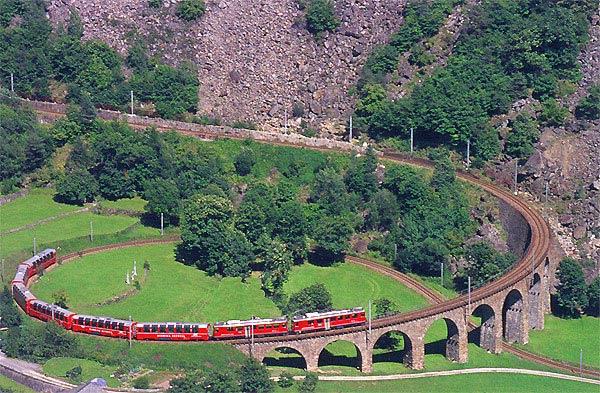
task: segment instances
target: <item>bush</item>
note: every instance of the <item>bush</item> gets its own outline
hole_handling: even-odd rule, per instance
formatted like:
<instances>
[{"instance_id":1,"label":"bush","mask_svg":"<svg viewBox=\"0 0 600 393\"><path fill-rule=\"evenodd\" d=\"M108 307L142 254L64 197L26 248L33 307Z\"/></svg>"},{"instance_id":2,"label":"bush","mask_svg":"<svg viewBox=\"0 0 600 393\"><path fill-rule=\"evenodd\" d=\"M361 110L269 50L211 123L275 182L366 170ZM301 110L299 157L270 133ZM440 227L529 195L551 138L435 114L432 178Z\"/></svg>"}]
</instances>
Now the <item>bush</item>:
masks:
<instances>
[{"instance_id":1,"label":"bush","mask_svg":"<svg viewBox=\"0 0 600 393\"><path fill-rule=\"evenodd\" d=\"M529 156L533 153L533 147L540 135L537 123L530 116L519 114L512 123L512 130L508 135L505 148L508 155L515 158L525 158Z\"/></svg>"},{"instance_id":2,"label":"bush","mask_svg":"<svg viewBox=\"0 0 600 393\"><path fill-rule=\"evenodd\" d=\"M133 387L137 389L148 389L150 386L150 382L148 377L147 376L143 376L138 378L133 381Z\"/></svg>"},{"instance_id":3,"label":"bush","mask_svg":"<svg viewBox=\"0 0 600 393\"><path fill-rule=\"evenodd\" d=\"M240 152L235 158L234 163L235 168L238 175L243 176L249 175L256 161L255 155L253 150L249 148L243 148Z\"/></svg>"},{"instance_id":4,"label":"bush","mask_svg":"<svg viewBox=\"0 0 600 393\"><path fill-rule=\"evenodd\" d=\"M162 0L148 0L148 5L152 8L160 8L162 6L163 2Z\"/></svg>"},{"instance_id":5,"label":"bush","mask_svg":"<svg viewBox=\"0 0 600 393\"><path fill-rule=\"evenodd\" d=\"M299 392L302 393L311 393L316 392L316 390L318 382L318 377L316 374L312 373L308 373L305 378L301 385L299 387Z\"/></svg>"},{"instance_id":6,"label":"bush","mask_svg":"<svg viewBox=\"0 0 600 393\"><path fill-rule=\"evenodd\" d=\"M318 36L325 31L333 31L339 26L340 21L335 14L334 5L332 0L311 0L306 9L306 17L307 27L310 32Z\"/></svg>"},{"instance_id":7,"label":"bush","mask_svg":"<svg viewBox=\"0 0 600 393\"><path fill-rule=\"evenodd\" d=\"M581 100L575 109L575 114L578 119L595 120L600 119L600 85L593 85L589 90L589 95Z\"/></svg>"},{"instance_id":8,"label":"bush","mask_svg":"<svg viewBox=\"0 0 600 393\"><path fill-rule=\"evenodd\" d=\"M545 124L549 126L558 126L563 125L569 113L568 108L563 107L557 100L552 98L547 100L543 102L541 112L539 116L539 120Z\"/></svg>"},{"instance_id":9,"label":"bush","mask_svg":"<svg viewBox=\"0 0 600 393\"><path fill-rule=\"evenodd\" d=\"M82 370L81 366L77 366L67 371L65 375L68 378L76 382L79 382L81 378Z\"/></svg>"},{"instance_id":10,"label":"bush","mask_svg":"<svg viewBox=\"0 0 600 393\"><path fill-rule=\"evenodd\" d=\"M56 199L66 203L81 205L84 203L93 201L98 192L98 184L95 178L86 170L80 169L82 170L75 170L70 173L66 174L59 179L56 186Z\"/></svg>"},{"instance_id":11,"label":"bush","mask_svg":"<svg viewBox=\"0 0 600 393\"><path fill-rule=\"evenodd\" d=\"M278 383L279 387L284 388L288 388L292 386L293 386L294 382L292 375L290 373L283 371L279 377Z\"/></svg>"},{"instance_id":12,"label":"bush","mask_svg":"<svg viewBox=\"0 0 600 393\"><path fill-rule=\"evenodd\" d=\"M590 284L587 289L588 305L586 311L587 314L591 316L598 317L600 316L600 277L596 277Z\"/></svg>"},{"instance_id":13,"label":"bush","mask_svg":"<svg viewBox=\"0 0 600 393\"><path fill-rule=\"evenodd\" d=\"M564 258L560 263L557 273L557 277L559 281L556 294L557 314L562 317L571 318L579 318L582 312L588 305L587 290L582 269L580 265L574 260L570 258Z\"/></svg>"},{"instance_id":14,"label":"bush","mask_svg":"<svg viewBox=\"0 0 600 393\"><path fill-rule=\"evenodd\" d=\"M192 21L197 19L203 15L206 10L206 6L204 0L182 0L177 7L176 13L178 17L187 21Z\"/></svg>"}]
</instances>

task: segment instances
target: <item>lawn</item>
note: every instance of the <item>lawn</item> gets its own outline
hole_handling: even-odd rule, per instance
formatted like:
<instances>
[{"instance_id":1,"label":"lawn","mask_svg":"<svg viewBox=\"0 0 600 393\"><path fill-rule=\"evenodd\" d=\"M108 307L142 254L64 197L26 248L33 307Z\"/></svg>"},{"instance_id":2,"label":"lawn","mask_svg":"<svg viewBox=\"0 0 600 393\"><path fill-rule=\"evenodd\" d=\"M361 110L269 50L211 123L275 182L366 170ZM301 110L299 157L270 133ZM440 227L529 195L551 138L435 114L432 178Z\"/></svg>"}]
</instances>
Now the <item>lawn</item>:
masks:
<instances>
[{"instance_id":1,"label":"lawn","mask_svg":"<svg viewBox=\"0 0 600 393\"><path fill-rule=\"evenodd\" d=\"M281 314L273 302L264 296L258 276L253 274L245 283L238 278L223 278L211 277L194 267L184 265L174 260L174 244L166 244L115 250L85 257L75 262L68 263L45 274L33 287L34 294L44 299L52 299L52 294L59 290L66 290L69 306L77 312L126 318L130 315L137 321L211 321L246 318L256 315L267 317ZM424 299L392 280L361 267L349 264L340 264L330 267L322 267L306 264L294 267L285 291L289 293L316 282L323 282L332 292L334 306L338 308L362 305L370 298L389 297L405 309L414 309L426 304ZM131 270L135 259L142 289L119 301L108 304L101 303L132 290L125 282L126 272ZM150 271L144 280L143 261L149 261Z\"/></svg>"},{"instance_id":2,"label":"lawn","mask_svg":"<svg viewBox=\"0 0 600 393\"><path fill-rule=\"evenodd\" d=\"M583 349L583 361L584 365L594 367L600 369L600 318L585 316L579 319L562 319L552 315L545 315L545 330L538 331L532 330L529 334L529 343L520 347L528 351L540 354L555 359L564 361L578 365L580 356L580 349Z\"/></svg>"},{"instance_id":3,"label":"lawn","mask_svg":"<svg viewBox=\"0 0 600 393\"><path fill-rule=\"evenodd\" d=\"M527 393L534 392L556 393L571 392L599 392L599 386L590 384L529 375L497 374L483 374L462 375L404 380L369 382L333 382L319 381L317 388L318 393L342 393L351 392L370 393L393 392L454 392L461 393L468 392L472 393L485 392ZM287 389L277 388L276 392L296 392L296 386Z\"/></svg>"},{"instance_id":4,"label":"lawn","mask_svg":"<svg viewBox=\"0 0 600 393\"><path fill-rule=\"evenodd\" d=\"M90 222L92 222L94 236L99 235L112 233L120 231L136 223L138 220L134 218L121 216L104 216L86 212L61 218L41 225L32 230L21 231L0 237L0 257L4 258L12 254L22 250L33 250L33 239L35 236L38 250L42 250L52 243L61 240L76 238L90 235Z\"/></svg>"},{"instance_id":5,"label":"lawn","mask_svg":"<svg viewBox=\"0 0 600 393\"><path fill-rule=\"evenodd\" d=\"M54 189L32 189L26 196L4 205L0 206L0 232L30 224L46 218L55 216L63 213L74 212L82 207L76 206L58 203L53 200Z\"/></svg>"},{"instance_id":6,"label":"lawn","mask_svg":"<svg viewBox=\"0 0 600 393\"><path fill-rule=\"evenodd\" d=\"M116 367L105 366L95 361L83 359L67 358L58 357L48 360L43 366L43 372L48 375L62 379L75 384L90 380L97 377L104 378L110 387L117 387L121 384L117 379L111 376L116 371ZM77 366L81 367L82 371L80 380L74 381L66 377L66 373Z\"/></svg>"},{"instance_id":7,"label":"lawn","mask_svg":"<svg viewBox=\"0 0 600 393\"><path fill-rule=\"evenodd\" d=\"M125 198L114 201L104 200L99 203L104 208L120 210L136 212L143 212L147 201L138 196L131 198Z\"/></svg>"},{"instance_id":8,"label":"lawn","mask_svg":"<svg viewBox=\"0 0 600 393\"><path fill-rule=\"evenodd\" d=\"M23 385L17 383L7 377L0 375L0 392L23 393L35 393L35 391Z\"/></svg>"}]
</instances>

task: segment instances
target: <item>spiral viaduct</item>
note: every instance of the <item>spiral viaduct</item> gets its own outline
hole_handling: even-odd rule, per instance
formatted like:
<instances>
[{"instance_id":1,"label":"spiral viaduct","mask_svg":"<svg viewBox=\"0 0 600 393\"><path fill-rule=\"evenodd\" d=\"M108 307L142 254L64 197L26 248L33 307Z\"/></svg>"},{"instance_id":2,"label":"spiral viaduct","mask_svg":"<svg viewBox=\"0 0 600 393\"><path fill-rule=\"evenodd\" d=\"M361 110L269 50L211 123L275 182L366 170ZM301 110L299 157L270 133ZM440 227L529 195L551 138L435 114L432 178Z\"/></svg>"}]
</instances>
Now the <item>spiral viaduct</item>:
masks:
<instances>
[{"instance_id":1,"label":"spiral viaduct","mask_svg":"<svg viewBox=\"0 0 600 393\"><path fill-rule=\"evenodd\" d=\"M274 349L289 348L298 352L304 358L308 372L318 369L319 356L326 346L334 341L345 340L354 344L359 355L361 371L371 373L374 347L379 338L390 332L400 332L404 339L404 364L413 369L422 369L424 365L425 346L424 337L429 327L437 320L445 320L448 332L445 344L445 356L454 362L465 363L468 359L468 328L471 315L481 317L481 326L476 332L479 345L491 353L502 352L502 342L527 344L529 329L544 329L544 314L550 310L550 284L553 279L555 264L548 259L551 235L549 227L539 213L509 191L477 177L466 171L457 171L457 177L481 188L498 198L520 215L526 224L528 235L527 247L522 257L506 274L494 281L472 291L470 298L466 295L418 310L373 320L371 327L361 326L308 334L256 338L252 340L238 340L230 342L239 350L261 361ZM317 140L313 138L287 138L281 135L265 138L265 133L195 125L179 122L135 116L129 116L107 111L98 114L105 119L125 121L136 129L154 126L158 131L174 130L184 134L209 139L224 137L236 139L254 139L263 142L322 150L354 150L352 145ZM66 109L57 104L28 101L35 111L49 122L64 115ZM431 162L410 156L384 152L382 159L427 168L432 168Z\"/></svg>"}]
</instances>

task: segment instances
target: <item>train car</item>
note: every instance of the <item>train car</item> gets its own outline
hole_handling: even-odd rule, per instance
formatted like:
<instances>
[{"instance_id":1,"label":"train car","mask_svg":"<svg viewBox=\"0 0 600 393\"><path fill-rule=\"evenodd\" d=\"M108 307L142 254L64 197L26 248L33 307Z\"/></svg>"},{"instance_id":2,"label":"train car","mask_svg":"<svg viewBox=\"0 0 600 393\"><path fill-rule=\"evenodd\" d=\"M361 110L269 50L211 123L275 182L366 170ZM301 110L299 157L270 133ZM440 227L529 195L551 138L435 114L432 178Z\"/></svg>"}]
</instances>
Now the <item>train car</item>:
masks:
<instances>
[{"instance_id":1,"label":"train car","mask_svg":"<svg viewBox=\"0 0 600 393\"><path fill-rule=\"evenodd\" d=\"M28 282L29 276L29 270L31 266L23 264L20 264L17 269L17 271L12 281L11 280L11 285L13 285L17 283L20 283L26 286Z\"/></svg>"},{"instance_id":2,"label":"train car","mask_svg":"<svg viewBox=\"0 0 600 393\"><path fill-rule=\"evenodd\" d=\"M225 322L218 322L213 325L213 337L216 339L224 339L245 338L265 336L271 336L284 335L288 333L287 317L283 316L278 318L270 319L255 319L243 321L237 320L232 320Z\"/></svg>"},{"instance_id":3,"label":"train car","mask_svg":"<svg viewBox=\"0 0 600 393\"><path fill-rule=\"evenodd\" d=\"M13 291L13 297L19 306L25 313L29 314L29 308L32 301L36 300L36 298L28 289L23 283L16 283L12 285Z\"/></svg>"},{"instance_id":4,"label":"train car","mask_svg":"<svg viewBox=\"0 0 600 393\"><path fill-rule=\"evenodd\" d=\"M19 265L20 269L23 265L24 267L24 273L25 271L24 280L25 285L31 277L35 274L36 274L35 265L34 266L36 259L37 261L37 255L28 259Z\"/></svg>"},{"instance_id":5,"label":"train car","mask_svg":"<svg viewBox=\"0 0 600 393\"><path fill-rule=\"evenodd\" d=\"M134 338L135 332L135 322L123 320L113 319L108 317L104 317L80 315L74 315L72 319L72 329L74 332L78 332L102 336L120 338Z\"/></svg>"},{"instance_id":6,"label":"train car","mask_svg":"<svg viewBox=\"0 0 600 393\"><path fill-rule=\"evenodd\" d=\"M294 317L292 320L292 331L295 333L302 333L306 332L339 328L363 324L367 321L364 310L361 307L357 308L341 310L336 310L328 312L320 312L307 313L301 316Z\"/></svg>"},{"instance_id":7,"label":"train car","mask_svg":"<svg viewBox=\"0 0 600 393\"><path fill-rule=\"evenodd\" d=\"M46 322L52 321L65 328L70 330L72 325L72 319L75 314L65 309L55 305L46 303L46 302L37 299L29 302L28 316L29 315Z\"/></svg>"},{"instance_id":8,"label":"train car","mask_svg":"<svg viewBox=\"0 0 600 393\"><path fill-rule=\"evenodd\" d=\"M141 323L136 323L135 332L135 339L140 340L169 341L205 341L210 339L209 329L210 325L205 323L179 323L171 322L167 323L159 322L145 322Z\"/></svg>"},{"instance_id":9,"label":"train car","mask_svg":"<svg viewBox=\"0 0 600 393\"><path fill-rule=\"evenodd\" d=\"M34 262L34 266L36 270L40 268L45 270L51 266L56 263L57 258L56 257L56 249L45 249L45 250L37 254L37 258Z\"/></svg>"}]
</instances>

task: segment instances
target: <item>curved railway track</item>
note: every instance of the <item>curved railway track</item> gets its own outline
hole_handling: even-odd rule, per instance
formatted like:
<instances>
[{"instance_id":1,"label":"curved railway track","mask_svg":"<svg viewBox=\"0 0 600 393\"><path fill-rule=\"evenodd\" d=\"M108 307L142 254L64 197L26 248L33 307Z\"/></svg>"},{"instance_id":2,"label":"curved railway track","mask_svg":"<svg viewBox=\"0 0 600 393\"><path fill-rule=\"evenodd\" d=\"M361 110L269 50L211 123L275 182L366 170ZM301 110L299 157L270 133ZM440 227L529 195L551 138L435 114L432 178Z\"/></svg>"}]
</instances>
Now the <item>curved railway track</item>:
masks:
<instances>
[{"instance_id":1,"label":"curved railway track","mask_svg":"<svg viewBox=\"0 0 600 393\"><path fill-rule=\"evenodd\" d=\"M551 235L549 227L539 213L509 191L477 177L467 171L457 170L457 177L481 188L510 205L514 209L526 220L530 229L530 241L522 258L502 277L471 292L471 301L476 302L487 298L516 284L529 276L533 277L534 270L544 263L549 249ZM374 328L387 326L429 317L466 306L468 302L467 296L463 295L447 301L438 293L427 288L417 281L392 269L361 259L360 263L400 281L409 287L415 289L434 304L423 309L401 314L381 318L371 322ZM568 365L527 352L503 343L503 349L525 359L570 372L579 372L578 368ZM400 163L432 169L432 163L424 159L391 152L384 152L382 159ZM211 131L193 131L171 127L166 127L156 124L158 131L174 130L186 135L209 139L214 139L220 137ZM302 334L303 338L314 336L335 335L364 330L364 326L360 326L325 332ZM277 141L263 141L258 142L325 151L338 151L331 148L310 146L305 144ZM275 337L254 338L256 342L281 341L296 341L299 337L294 335ZM149 125L134 116L129 116L124 119L134 128L145 128ZM149 240L122 244L121 247L154 243L159 242ZM226 135L229 139L248 139L251 134L240 133L239 135ZM56 118L65 114L43 110L37 112ZM584 369L583 374L599 378L600 371ZM67 255L60 260L68 260L84 254L80 252ZM107 246L99 247L90 253L118 247ZM230 343L246 343L248 340L231 340ZM164 242L170 241L168 239L158 239Z\"/></svg>"}]
</instances>

